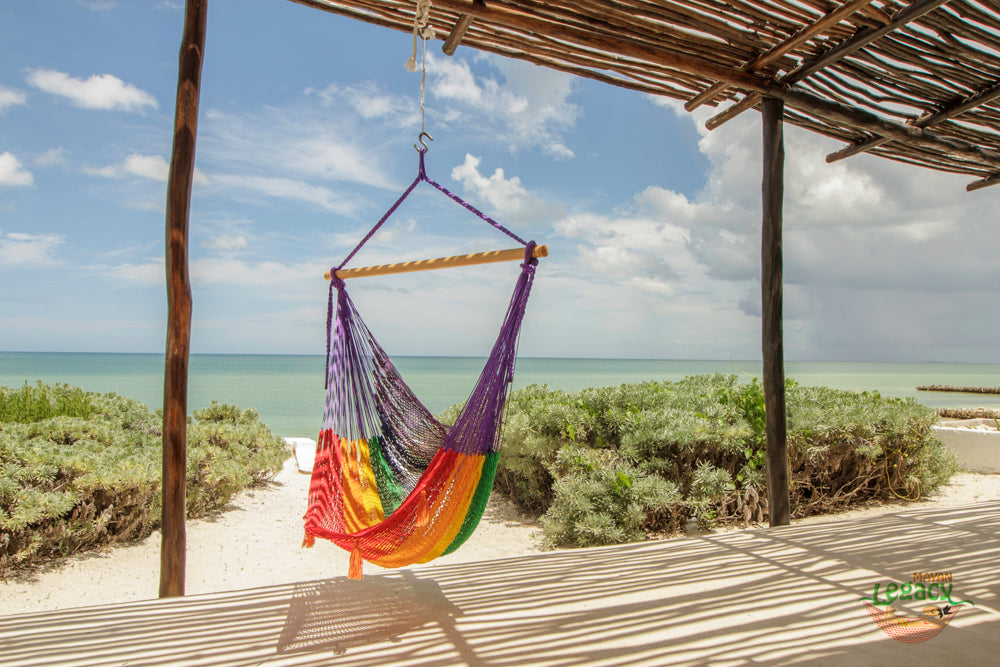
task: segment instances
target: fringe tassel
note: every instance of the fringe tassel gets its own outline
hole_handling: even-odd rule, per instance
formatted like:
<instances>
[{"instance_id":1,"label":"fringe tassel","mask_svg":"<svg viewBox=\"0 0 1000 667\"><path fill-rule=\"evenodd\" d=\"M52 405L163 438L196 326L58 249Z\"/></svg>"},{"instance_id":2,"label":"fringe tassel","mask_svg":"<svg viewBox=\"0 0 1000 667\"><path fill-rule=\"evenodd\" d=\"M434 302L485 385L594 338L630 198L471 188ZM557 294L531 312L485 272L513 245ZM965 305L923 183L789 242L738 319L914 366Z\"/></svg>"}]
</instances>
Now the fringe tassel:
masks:
<instances>
[{"instance_id":1,"label":"fringe tassel","mask_svg":"<svg viewBox=\"0 0 1000 667\"><path fill-rule=\"evenodd\" d=\"M306 533L303 540L302 545L303 548L309 548L313 547L315 542L315 538L313 535Z\"/></svg>"},{"instance_id":2,"label":"fringe tassel","mask_svg":"<svg viewBox=\"0 0 1000 667\"><path fill-rule=\"evenodd\" d=\"M361 548L359 540L356 540L350 556L350 560L348 578L358 580L362 579L363 573L362 568L363 560Z\"/></svg>"},{"instance_id":3,"label":"fringe tassel","mask_svg":"<svg viewBox=\"0 0 1000 667\"><path fill-rule=\"evenodd\" d=\"M430 512L427 497L427 493L426 489L421 489L420 495L418 501L415 525L418 527L424 527L430 522Z\"/></svg>"}]
</instances>

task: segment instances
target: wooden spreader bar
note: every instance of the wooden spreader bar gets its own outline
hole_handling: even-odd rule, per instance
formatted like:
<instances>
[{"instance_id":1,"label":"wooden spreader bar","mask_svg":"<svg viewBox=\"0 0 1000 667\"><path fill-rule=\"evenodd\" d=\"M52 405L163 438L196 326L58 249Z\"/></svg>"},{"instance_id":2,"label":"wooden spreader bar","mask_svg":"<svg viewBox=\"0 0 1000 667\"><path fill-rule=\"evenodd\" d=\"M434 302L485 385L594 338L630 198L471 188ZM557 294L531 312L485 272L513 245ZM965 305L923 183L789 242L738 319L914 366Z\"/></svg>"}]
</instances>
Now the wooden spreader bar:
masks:
<instances>
[{"instance_id":1,"label":"wooden spreader bar","mask_svg":"<svg viewBox=\"0 0 1000 667\"><path fill-rule=\"evenodd\" d=\"M523 260L525 255L525 249L520 247L511 249L490 251L470 254L363 267L336 270L336 276L341 279L364 277L412 272L509 261ZM538 245L533 248L532 257L539 258L548 256L548 249L546 245ZM325 279L330 280L331 274L328 270L324 275Z\"/></svg>"}]
</instances>

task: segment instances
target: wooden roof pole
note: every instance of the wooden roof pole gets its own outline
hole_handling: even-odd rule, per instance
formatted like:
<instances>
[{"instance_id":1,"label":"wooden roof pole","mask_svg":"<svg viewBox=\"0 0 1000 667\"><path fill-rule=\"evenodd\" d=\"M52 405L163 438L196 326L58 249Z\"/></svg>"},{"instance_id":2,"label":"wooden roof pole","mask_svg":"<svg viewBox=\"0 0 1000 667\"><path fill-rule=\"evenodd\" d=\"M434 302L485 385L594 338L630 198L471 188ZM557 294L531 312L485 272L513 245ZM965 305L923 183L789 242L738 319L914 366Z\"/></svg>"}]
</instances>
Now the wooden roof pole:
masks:
<instances>
[{"instance_id":1,"label":"wooden roof pole","mask_svg":"<svg viewBox=\"0 0 1000 667\"><path fill-rule=\"evenodd\" d=\"M547 20L538 18L531 14L507 5L491 5L475 0L434 0L434 7L516 30L539 34L556 39L564 40L582 47L639 59L693 73L754 91L766 90L771 83L768 78L720 65L704 58L678 53L668 53L624 35L596 37L585 32Z\"/></svg>"},{"instance_id":2,"label":"wooden roof pole","mask_svg":"<svg viewBox=\"0 0 1000 667\"><path fill-rule=\"evenodd\" d=\"M909 123L915 127L926 128L954 117L1000 97L1000 83L987 89L982 90L957 102L939 109L933 113L925 114L913 120ZM831 163L870 150L889 142L891 139L881 136L874 136L867 139L849 145L826 156L826 162Z\"/></svg>"},{"instance_id":3,"label":"wooden roof pole","mask_svg":"<svg viewBox=\"0 0 1000 667\"><path fill-rule=\"evenodd\" d=\"M473 18L471 15L462 13L459 17L442 46L442 51L447 55L452 56L463 39L465 34L473 22ZM473 4L479 5L485 7L485 0L474 0Z\"/></svg>"},{"instance_id":4,"label":"wooden roof pole","mask_svg":"<svg viewBox=\"0 0 1000 667\"><path fill-rule=\"evenodd\" d=\"M453 56L456 50L468 29L471 25L473 18L467 14L462 14L449 34L442 47L442 50L446 55Z\"/></svg>"},{"instance_id":5,"label":"wooden roof pole","mask_svg":"<svg viewBox=\"0 0 1000 667\"><path fill-rule=\"evenodd\" d=\"M865 28L857 32L854 36L811 61L804 62L800 66L778 79L776 84L791 85L832 64L848 56L878 39L934 10L949 0L917 0L896 14L891 22L879 28ZM743 112L757 105L763 97L759 93L751 92L743 99L706 121L706 129L713 130Z\"/></svg>"},{"instance_id":6,"label":"wooden roof pole","mask_svg":"<svg viewBox=\"0 0 1000 667\"><path fill-rule=\"evenodd\" d=\"M743 67L743 71L753 71L765 66L777 60L810 39L869 5L873 0L852 0L801 30L781 43L775 46ZM685 103L684 108L689 112L709 101L720 93L729 88L729 84L722 82L715 84Z\"/></svg>"},{"instance_id":7,"label":"wooden roof pole","mask_svg":"<svg viewBox=\"0 0 1000 667\"><path fill-rule=\"evenodd\" d=\"M967 192L971 192L995 185L1000 184L1000 171L987 177L973 182L967 185L966 188Z\"/></svg>"},{"instance_id":8,"label":"wooden roof pole","mask_svg":"<svg viewBox=\"0 0 1000 667\"><path fill-rule=\"evenodd\" d=\"M184 596L186 536L185 530L187 389L192 305L187 252L190 204L193 181L202 65L208 0L186 0L184 26L179 58L178 86L175 107L174 133L166 200L166 245L165 250L168 311L164 380L162 473L161 554L159 597Z\"/></svg>"},{"instance_id":9,"label":"wooden roof pole","mask_svg":"<svg viewBox=\"0 0 1000 667\"><path fill-rule=\"evenodd\" d=\"M763 386L765 402L765 438L767 469L767 500L770 526L789 525L790 518L789 464L788 460L783 347L783 285L782 228L784 147L783 142L783 101L773 98L764 98L762 112L763 136L762 211L762 242L761 247L762 269L762 338Z\"/></svg>"}]
</instances>

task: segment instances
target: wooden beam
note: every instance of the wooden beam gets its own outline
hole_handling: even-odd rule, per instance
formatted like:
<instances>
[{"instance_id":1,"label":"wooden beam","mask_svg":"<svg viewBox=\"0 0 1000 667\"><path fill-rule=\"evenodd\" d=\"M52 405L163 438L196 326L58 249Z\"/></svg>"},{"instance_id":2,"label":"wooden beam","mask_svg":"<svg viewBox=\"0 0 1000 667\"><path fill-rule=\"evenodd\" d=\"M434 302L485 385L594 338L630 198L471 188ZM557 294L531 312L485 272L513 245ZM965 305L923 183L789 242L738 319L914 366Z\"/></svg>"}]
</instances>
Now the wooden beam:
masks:
<instances>
[{"instance_id":1,"label":"wooden beam","mask_svg":"<svg viewBox=\"0 0 1000 667\"><path fill-rule=\"evenodd\" d=\"M746 111L757 106L761 102L762 96L755 93L748 93L743 99L735 103L721 112L709 118L706 122L706 129L713 130Z\"/></svg>"},{"instance_id":2,"label":"wooden beam","mask_svg":"<svg viewBox=\"0 0 1000 667\"><path fill-rule=\"evenodd\" d=\"M889 120L860 108L854 108L827 100L803 91L775 89L769 92L769 96L781 99L788 105L802 112L864 132L913 145L920 146L986 166L1000 168L1000 152L969 143L965 141L937 134L927 129Z\"/></svg>"},{"instance_id":3,"label":"wooden beam","mask_svg":"<svg viewBox=\"0 0 1000 667\"><path fill-rule=\"evenodd\" d=\"M949 0L919 0L896 14L891 22L879 28L865 28L857 32L854 36L811 61L804 62L798 67L777 80L776 84L791 85L824 68L829 66L850 55L874 41L936 9ZM745 111L756 106L761 101L761 95L751 92L747 97L731 107L711 118L706 123L706 127L712 130Z\"/></svg>"},{"instance_id":4,"label":"wooden beam","mask_svg":"<svg viewBox=\"0 0 1000 667\"><path fill-rule=\"evenodd\" d=\"M858 31L854 36L811 61L805 62L782 78L780 82L786 84L795 83L828 66L852 54L878 39L900 28L947 3L950 0L918 0L895 14L892 21L878 28L868 28Z\"/></svg>"},{"instance_id":5,"label":"wooden beam","mask_svg":"<svg viewBox=\"0 0 1000 667\"><path fill-rule=\"evenodd\" d=\"M472 23L473 18L467 14L462 14L452 29L447 38L442 46L442 51L447 55L452 56L463 39L466 32Z\"/></svg>"},{"instance_id":6,"label":"wooden beam","mask_svg":"<svg viewBox=\"0 0 1000 667\"><path fill-rule=\"evenodd\" d=\"M193 183L200 89L208 0L186 0L183 34L179 56L179 69L171 160L167 186L165 251L168 312L164 377L162 479L160 597L183 596L185 583L186 449L187 388L192 306L187 250L190 204Z\"/></svg>"},{"instance_id":7,"label":"wooden beam","mask_svg":"<svg viewBox=\"0 0 1000 667\"><path fill-rule=\"evenodd\" d=\"M442 51L447 55L452 56L463 39L465 34L473 22L473 18L470 14L462 13L459 17L449 34L442 47ZM475 5L485 6L485 0L474 0Z\"/></svg>"},{"instance_id":8,"label":"wooden beam","mask_svg":"<svg viewBox=\"0 0 1000 667\"><path fill-rule=\"evenodd\" d=\"M763 385L765 400L765 430L769 526L789 525L790 521L790 499L783 355L783 291L782 224L784 150L783 145L783 102L774 98L765 98L762 105L763 131L762 227L761 255L762 259L762 339Z\"/></svg>"},{"instance_id":9,"label":"wooden beam","mask_svg":"<svg viewBox=\"0 0 1000 667\"><path fill-rule=\"evenodd\" d=\"M998 184L1000 184L1000 172L998 172L980 180L972 182L966 186L967 192L971 192Z\"/></svg>"},{"instance_id":10,"label":"wooden beam","mask_svg":"<svg viewBox=\"0 0 1000 667\"><path fill-rule=\"evenodd\" d=\"M915 127L929 127L959 115L988 102L1000 97L1000 83L960 100L951 105L946 105L933 113L925 115L915 119L909 124ZM876 136L868 139L856 142L826 156L826 161L830 163L870 150L889 142L888 137Z\"/></svg>"},{"instance_id":11,"label":"wooden beam","mask_svg":"<svg viewBox=\"0 0 1000 667\"><path fill-rule=\"evenodd\" d=\"M824 99L810 93L776 86L768 92L769 96L783 101L787 105L805 113L835 124L848 127L875 136L884 137L887 141L894 140L954 156L979 164L1000 169L1000 152L986 148L957 139L940 135L927 129L889 120L860 108L851 107ZM761 97L750 96L733 107L760 103ZM713 118L705 124L710 129L715 129L719 124L712 125Z\"/></svg>"},{"instance_id":12,"label":"wooden beam","mask_svg":"<svg viewBox=\"0 0 1000 667\"><path fill-rule=\"evenodd\" d=\"M802 29L797 33L769 50L743 67L743 70L755 71L772 63L810 39L869 5L873 0L851 0L835 10ZM689 112L709 101L728 88L728 84L720 82L715 84L686 103L683 107Z\"/></svg>"},{"instance_id":13,"label":"wooden beam","mask_svg":"<svg viewBox=\"0 0 1000 667\"><path fill-rule=\"evenodd\" d=\"M470 254L371 266L335 270L336 278L345 279L431 270L509 261L523 260L525 256L525 249L521 247L509 249ZM532 257L539 258L548 257L548 249L546 245L538 245L533 248ZM331 271L326 271L324 275L326 280L331 280Z\"/></svg>"}]
</instances>

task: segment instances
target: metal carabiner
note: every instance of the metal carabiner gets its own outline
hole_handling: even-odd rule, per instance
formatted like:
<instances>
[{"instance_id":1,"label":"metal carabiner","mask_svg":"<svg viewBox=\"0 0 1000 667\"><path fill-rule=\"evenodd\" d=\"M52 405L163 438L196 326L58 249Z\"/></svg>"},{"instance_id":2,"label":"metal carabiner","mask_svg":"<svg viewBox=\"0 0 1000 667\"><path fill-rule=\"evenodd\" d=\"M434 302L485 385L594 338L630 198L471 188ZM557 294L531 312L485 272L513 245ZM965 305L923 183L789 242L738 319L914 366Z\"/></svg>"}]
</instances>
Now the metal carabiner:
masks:
<instances>
[{"instance_id":1,"label":"metal carabiner","mask_svg":"<svg viewBox=\"0 0 1000 667\"><path fill-rule=\"evenodd\" d=\"M422 148L417 146L417 144L414 144L414 147L418 152L425 153L429 150L428 144L424 142L424 137L433 142L433 137L429 133L425 132L421 132L417 139L419 143Z\"/></svg>"}]
</instances>

